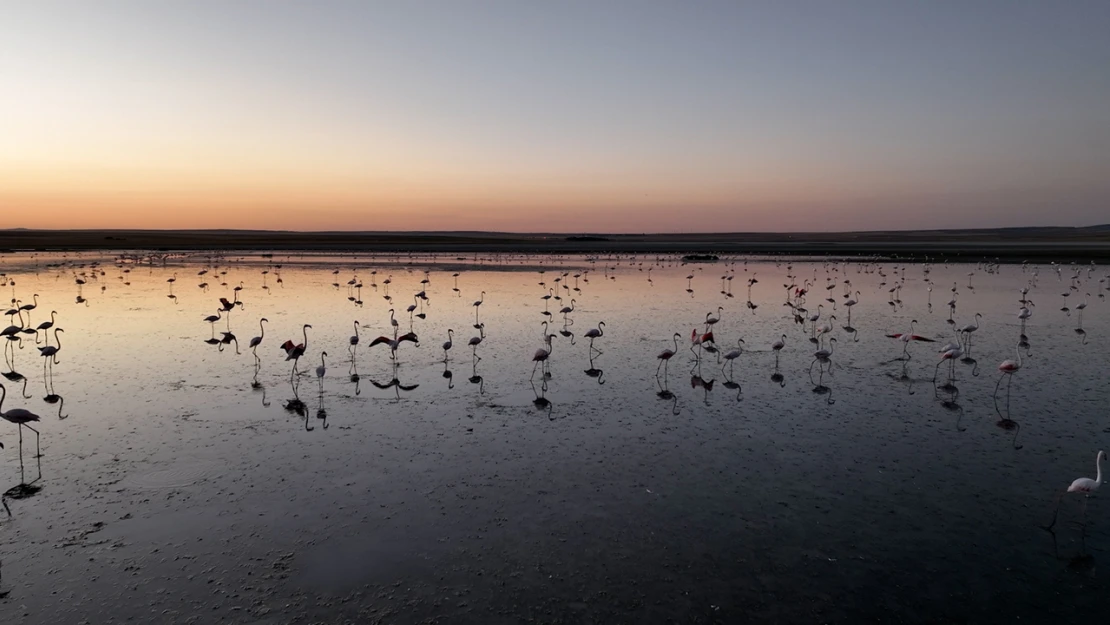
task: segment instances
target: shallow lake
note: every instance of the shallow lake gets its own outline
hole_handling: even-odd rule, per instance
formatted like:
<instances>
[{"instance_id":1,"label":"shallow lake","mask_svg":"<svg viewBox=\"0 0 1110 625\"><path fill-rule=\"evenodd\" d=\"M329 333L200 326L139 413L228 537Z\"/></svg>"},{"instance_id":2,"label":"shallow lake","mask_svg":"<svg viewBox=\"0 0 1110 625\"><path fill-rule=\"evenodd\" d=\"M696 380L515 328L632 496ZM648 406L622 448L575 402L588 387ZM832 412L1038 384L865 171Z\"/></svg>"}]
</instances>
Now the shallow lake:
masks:
<instances>
[{"instance_id":1,"label":"shallow lake","mask_svg":"<svg viewBox=\"0 0 1110 625\"><path fill-rule=\"evenodd\" d=\"M0 297L38 305L2 323L33 328L54 316L55 329L5 344L4 410L23 407L38 414L42 458L35 459L35 433L24 429L21 460L18 426L0 421L0 480L12 517L0 510L0 609L6 622L291 622L347 619L372 622L863 622L1013 622L1017 617L1068 622L1100 612L1110 586L1098 570L1110 547L1110 509L1103 494L1063 497L1053 533L1043 530L1072 479L1095 476L1095 453L1110 447L1108 267L735 258L707 264L643 257L261 255L128 260L72 254L2 257ZM941 363L938 351L982 315L965 357ZM296 374L281 345L308 339ZM1021 369L999 384L1001 361L1020 359ZM55 360L40 356L35 339L60 346ZM715 341L694 347L689 335L709 330ZM745 350L730 363L721 359L742 337ZM1029 320L1017 318L1022 299L1033 302ZM592 352L586 332L605 323ZM412 331L419 340L377 345ZM247 345L267 319L256 353ZM657 356L668 348L676 353L660 370ZM532 356L543 347L550 356L536 367Z\"/></svg>"}]
</instances>

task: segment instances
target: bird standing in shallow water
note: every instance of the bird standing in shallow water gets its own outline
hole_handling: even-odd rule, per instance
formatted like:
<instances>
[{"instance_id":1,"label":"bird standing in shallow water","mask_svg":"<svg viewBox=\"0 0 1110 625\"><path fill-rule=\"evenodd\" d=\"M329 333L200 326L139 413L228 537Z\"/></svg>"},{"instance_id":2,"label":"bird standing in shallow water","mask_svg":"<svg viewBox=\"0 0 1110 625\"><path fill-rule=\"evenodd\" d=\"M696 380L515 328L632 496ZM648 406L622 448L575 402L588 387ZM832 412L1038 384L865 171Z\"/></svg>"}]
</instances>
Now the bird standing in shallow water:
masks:
<instances>
[{"instance_id":1,"label":"bird standing in shallow water","mask_svg":"<svg viewBox=\"0 0 1110 625\"><path fill-rule=\"evenodd\" d=\"M302 329L303 337L303 342L298 345L293 344L292 340L288 340L282 344L281 348L286 352L287 356L286 361L292 360L294 362L291 373L291 379L295 375L300 357L305 353L307 346L307 330L313 326L305 323Z\"/></svg>"},{"instance_id":2,"label":"bird standing in shallow water","mask_svg":"<svg viewBox=\"0 0 1110 625\"><path fill-rule=\"evenodd\" d=\"M261 343L264 337L264 328L263 323L269 320L265 318L261 318L259 324L260 322L260 335L252 338L249 343L249 347L251 348L254 353L256 360L258 359L256 351L257 346Z\"/></svg>"},{"instance_id":3,"label":"bird standing in shallow water","mask_svg":"<svg viewBox=\"0 0 1110 625\"><path fill-rule=\"evenodd\" d=\"M1086 505L1091 493L1097 492L1102 482L1102 476L1101 463L1107 457L1105 452L1101 450L1096 454L1096 476L1094 479L1083 477L1075 479L1065 492L1057 497L1056 508L1052 522L1043 528L1051 532L1056 523L1059 509L1059 504L1064 494L1076 492L1084 494L1084 518L1086 515Z\"/></svg>"},{"instance_id":4,"label":"bird standing in shallow water","mask_svg":"<svg viewBox=\"0 0 1110 625\"><path fill-rule=\"evenodd\" d=\"M448 351L452 348L453 344L453 329L448 329L448 340L444 342L442 346L444 353L444 362L446 363L448 360Z\"/></svg>"},{"instance_id":5,"label":"bird standing in shallow water","mask_svg":"<svg viewBox=\"0 0 1110 625\"><path fill-rule=\"evenodd\" d=\"M592 328L586 331L583 336L590 339L589 353L592 355L595 351L598 356L603 352L593 346L594 339L604 337L604 330L605 322L601 320L596 328Z\"/></svg>"},{"instance_id":6,"label":"bird standing in shallow water","mask_svg":"<svg viewBox=\"0 0 1110 625\"><path fill-rule=\"evenodd\" d=\"M25 409L19 408L14 408L7 411L2 411L2 407L6 394L6 387L0 383L0 418L17 425L19 432L19 450L21 473L21 483L25 483L24 470L22 451L22 429L25 427L36 434L36 458L41 457L41 453L39 443L39 431L27 424L40 421L39 416Z\"/></svg>"}]
</instances>

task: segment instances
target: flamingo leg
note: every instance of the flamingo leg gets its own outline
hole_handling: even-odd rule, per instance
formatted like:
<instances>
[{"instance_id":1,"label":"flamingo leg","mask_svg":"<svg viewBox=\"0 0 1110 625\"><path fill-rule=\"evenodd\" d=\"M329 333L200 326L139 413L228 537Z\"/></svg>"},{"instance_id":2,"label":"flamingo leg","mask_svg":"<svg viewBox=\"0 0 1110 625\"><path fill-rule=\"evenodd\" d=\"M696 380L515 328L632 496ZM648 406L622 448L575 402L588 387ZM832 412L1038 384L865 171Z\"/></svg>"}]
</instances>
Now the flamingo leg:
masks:
<instances>
[{"instance_id":1,"label":"flamingo leg","mask_svg":"<svg viewBox=\"0 0 1110 625\"><path fill-rule=\"evenodd\" d=\"M21 484L25 483L24 467L22 449L23 440L22 431L23 426L21 423L18 427L19 437L19 456L20 460L21 480Z\"/></svg>"},{"instance_id":2,"label":"flamingo leg","mask_svg":"<svg viewBox=\"0 0 1110 625\"><path fill-rule=\"evenodd\" d=\"M1011 413L1010 410L1010 397L1012 385L1012 380L1013 378L1011 374L1008 381L1007 390L1006 410L1007 418L1009 418Z\"/></svg>"}]
</instances>

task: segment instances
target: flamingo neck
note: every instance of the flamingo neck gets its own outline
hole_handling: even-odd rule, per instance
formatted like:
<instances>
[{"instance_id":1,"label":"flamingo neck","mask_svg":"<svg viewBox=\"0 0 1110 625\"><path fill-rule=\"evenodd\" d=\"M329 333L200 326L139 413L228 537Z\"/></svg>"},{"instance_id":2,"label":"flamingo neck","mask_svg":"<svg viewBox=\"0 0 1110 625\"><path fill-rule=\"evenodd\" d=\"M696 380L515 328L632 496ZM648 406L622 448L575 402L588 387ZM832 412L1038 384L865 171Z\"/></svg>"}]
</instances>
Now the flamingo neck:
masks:
<instances>
[{"instance_id":1,"label":"flamingo neck","mask_svg":"<svg viewBox=\"0 0 1110 625\"><path fill-rule=\"evenodd\" d=\"M1101 466L1102 458L1102 453L1100 452L1096 460L1097 472L1095 482L1096 482L1095 487L1096 489L1102 482L1102 470Z\"/></svg>"},{"instance_id":2,"label":"flamingo neck","mask_svg":"<svg viewBox=\"0 0 1110 625\"><path fill-rule=\"evenodd\" d=\"M60 339L57 333L61 330L56 328L55 331L55 335L56 349L60 351Z\"/></svg>"}]
</instances>

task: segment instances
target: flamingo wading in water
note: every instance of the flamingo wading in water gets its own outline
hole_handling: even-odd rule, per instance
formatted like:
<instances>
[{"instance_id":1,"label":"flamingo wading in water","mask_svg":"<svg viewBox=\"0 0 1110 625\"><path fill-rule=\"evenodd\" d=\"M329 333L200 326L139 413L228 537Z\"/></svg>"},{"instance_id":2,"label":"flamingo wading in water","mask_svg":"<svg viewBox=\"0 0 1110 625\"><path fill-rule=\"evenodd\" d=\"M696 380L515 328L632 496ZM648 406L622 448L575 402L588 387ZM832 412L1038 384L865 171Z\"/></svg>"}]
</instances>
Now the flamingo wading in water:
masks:
<instances>
[{"instance_id":1,"label":"flamingo wading in water","mask_svg":"<svg viewBox=\"0 0 1110 625\"><path fill-rule=\"evenodd\" d=\"M1065 492L1056 498L1056 509L1051 523L1043 528L1051 532L1056 523L1059 510L1059 504L1064 494L1076 492L1084 494L1084 518L1086 515L1086 505L1090 495L1098 490L1102 482L1102 475L1101 463L1107 456L1105 452L1101 450L1096 454L1096 476L1094 479L1083 477L1075 479Z\"/></svg>"},{"instance_id":2,"label":"flamingo wading in water","mask_svg":"<svg viewBox=\"0 0 1110 625\"><path fill-rule=\"evenodd\" d=\"M21 470L21 482L25 483L22 450L22 429L25 427L36 434L36 458L41 457L41 453L39 445L39 431L27 424L34 422L41 421L39 416L25 409L19 408L14 408L7 411L2 410L3 403L6 396L6 387L0 383L0 418L17 425L19 430L19 450Z\"/></svg>"}]
</instances>

